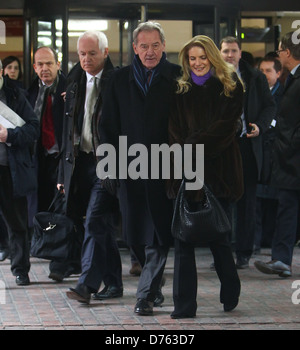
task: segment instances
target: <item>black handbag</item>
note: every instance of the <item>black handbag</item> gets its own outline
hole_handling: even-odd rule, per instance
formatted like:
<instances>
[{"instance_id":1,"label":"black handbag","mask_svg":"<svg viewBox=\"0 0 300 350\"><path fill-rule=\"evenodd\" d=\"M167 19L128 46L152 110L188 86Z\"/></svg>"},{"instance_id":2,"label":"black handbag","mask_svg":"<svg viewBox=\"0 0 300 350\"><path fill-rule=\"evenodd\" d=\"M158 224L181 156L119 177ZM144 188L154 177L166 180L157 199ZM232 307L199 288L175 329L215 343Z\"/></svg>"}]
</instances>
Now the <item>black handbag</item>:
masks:
<instances>
[{"instance_id":1,"label":"black handbag","mask_svg":"<svg viewBox=\"0 0 300 350\"><path fill-rule=\"evenodd\" d=\"M74 233L74 224L72 220L65 215L65 198L64 193L58 190L47 212L40 212L35 215L33 219L33 235L31 241L31 256L48 260L63 261L70 260L74 252L75 240L76 235Z\"/></svg>"},{"instance_id":2,"label":"black handbag","mask_svg":"<svg viewBox=\"0 0 300 350\"><path fill-rule=\"evenodd\" d=\"M226 235L230 233L231 229L231 224L223 208L217 199L205 184L203 184L203 191L204 193L202 201L194 202L188 199L186 195L185 185L185 181L183 178L175 202L174 211L171 228L173 237L185 242L197 245L198 244L208 243L215 240L224 239Z\"/></svg>"}]
</instances>

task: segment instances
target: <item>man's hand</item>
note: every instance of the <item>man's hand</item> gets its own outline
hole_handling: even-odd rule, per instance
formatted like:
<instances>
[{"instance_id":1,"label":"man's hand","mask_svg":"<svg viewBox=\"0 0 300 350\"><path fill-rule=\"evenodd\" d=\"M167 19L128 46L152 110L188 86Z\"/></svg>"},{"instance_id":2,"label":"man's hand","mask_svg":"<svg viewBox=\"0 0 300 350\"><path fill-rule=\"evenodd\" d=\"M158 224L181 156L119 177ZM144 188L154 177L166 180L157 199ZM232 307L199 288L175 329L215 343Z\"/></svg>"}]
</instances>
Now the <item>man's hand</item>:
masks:
<instances>
[{"instance_id":1,"label":"man's hand","mask_svg":"<svg viewBox=\"0 0 300 350\"><path fill-rule=\"evenodd\" d=\"M65 193L64 186L63 184L57 184L57 189L63 193Z\"/></svg>"},{"instance_id":2,"label":"man's hand","mask_svg":"<svg viewBox=\"0 0 300 350\"><path fill-rule=\"evenodd\" d=\"M247 138L251 138L259 136L260 131L258 126L257 125L253 123L249 123L249 126L253 128L252 129L250 133L247 133Z\"/></svg>"},{"instance_id":3,"label":"man's hand","mask_svg":"<svg viewBox=\"0 0 300 350\"><path fill-rule=\"evenodd\" d=\"M8 133L6 128L4 127L0 124L0 142L1 142L5 143L7 140Z\"/></svg>"}]
</instances>

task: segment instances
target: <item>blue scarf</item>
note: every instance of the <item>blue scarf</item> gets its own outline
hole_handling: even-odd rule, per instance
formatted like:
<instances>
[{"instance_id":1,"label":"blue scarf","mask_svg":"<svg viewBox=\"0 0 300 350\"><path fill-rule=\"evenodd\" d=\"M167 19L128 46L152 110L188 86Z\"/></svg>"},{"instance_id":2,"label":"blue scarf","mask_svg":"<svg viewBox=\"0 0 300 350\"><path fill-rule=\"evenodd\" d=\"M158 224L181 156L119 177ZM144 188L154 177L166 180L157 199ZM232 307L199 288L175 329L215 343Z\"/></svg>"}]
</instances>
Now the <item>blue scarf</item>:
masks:
<instances>
[{"instance_id":1,"label":"blue scarf","mask_svg":"<svg viewBox=\"0 0 300 350\"><path fill-rule=\"evenodd\" d=\"M161 59L158 65L151 70L152 71L152 75L148 84L148 74L149 70L144 66L140 60L138 55L135 55L133 61L132 65L133 67L133 72L135 80L138 86L142 91L144 95L147 95L150 86L154 79L159 73L162 65L165 61L166 59L166 55L164 51Z\"/></svg>"}]
</instances>

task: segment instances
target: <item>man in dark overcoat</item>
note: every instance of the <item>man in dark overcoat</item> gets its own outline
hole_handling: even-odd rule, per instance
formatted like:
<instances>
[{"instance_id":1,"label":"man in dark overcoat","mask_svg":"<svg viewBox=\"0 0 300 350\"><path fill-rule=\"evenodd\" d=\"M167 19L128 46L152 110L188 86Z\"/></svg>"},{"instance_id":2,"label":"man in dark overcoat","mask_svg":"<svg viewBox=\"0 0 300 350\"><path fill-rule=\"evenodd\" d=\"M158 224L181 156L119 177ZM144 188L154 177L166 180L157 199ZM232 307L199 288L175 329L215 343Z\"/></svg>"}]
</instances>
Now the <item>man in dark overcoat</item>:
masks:
<instances>
[{"instance_id":1,"label":"man in dark overcoat","mask_svg":"<svg viewBox=\"0 0 300 350\"><path fill-rule=\"evenodd\" d=\"M272 162L271 155L273 148L273 144L276 137L275 124L276 126L276 115L275 115L268 130L263 135L263 163L260 181L257 185L256 200L256 223L255 246L254 250L258 251L262 245L270 247L276 224L274 217L276 217L278 200L277 202L277 189L270 186L271 174L271 164ZM278 58L268 55L259 62L258 68L267 78L271 93L277 106L279 106L283 90L283 86L279 80L282 70L281 64Z\"/></svg>"},{"instance_id":2,"label":"man in dark overcoat","mask_svg":"<svg viewBox=\"0 0 300 350\"><path fill-rule=\"evenodd\" d=\"M37 182L32 153L32 146L39 136L39 122L33 110L21 90L15 86L11 80L7 77L2 78L2 63L0 60L0 114L1 118L0 125L0 207L8 229L9 241L9 246L11 261L11 270L16 279L17 285L27 285L31 282L28 275L30 268L29 239L28 228L27 195L37 190ZM12 122L11 113L13 117L15 112L17 115L17 123ZM4 118L5 113L8 117L9 123ZM8 106L8 115L5 111Z\"/></svg>"},{"instance_id":3,"label":"man in dark overcoat","mask_svg":"<svg viewBox=\"0 0 300 350\"><path fill-rule=\"evenodd\" d=\"M235 238L236 264L237 268L242 269L248 268L250 257L252 256L254 244L256 223L255 217L256 213L256 191L257 183L260 179L263 162L263 140L262 136L268 129L270 124L276 113L276 105L270 91L267 80L264 74L254 68L240 57L242 52L240 43L238 39L234 37L226 37L221 40L220 47L221 54L226 61L234 65L238 73L241 77L245 85L244 104L243 113L241 117L242 123L242 128L239 139L239 144L243 165L244 193L240 200L236 203L236 225Z\"/></svg>"},{"instance_id":4,"label":"man in dark overcoat","mask_svg":"<svg viewBox=\"0 0 300 350\"><path fill-rule=\"evenodd\" d=\"M96 174L97 159L95 150L99 143L98 126L101 116L103 99L105 98L107 84L114 69L108 54L108 42L104 33L96 31L87 31L78 38L78 48L79 62L69 74L67 79L66 102L63 135L63 153L59 168L58 187L63 186L67 205L67 215L72 218L75 224L79 250L74 262L81 267L81 274L75 287L66 292L68 297L84 303L89 303L92 293L97 293L100 286L104 280L105 287L100 293L101 298L106 299L113 297L121 297L123 293L121 260L115 236L117 228L114 220L119 214L118 199L110 194L101 186L100 180Z\"/></svg>"},{"instance_id":5,"label":"man in dark overcoat","mask_svg":"<svg viewBox=\"0 0 300 350\"><path fill-rule=\"evenodd\" d=\"M102 118L100 122L100 138L101 144L107 143L113 145L117 154L128 150L133 144L143 144L148 151L148 159L149 163L151 156L150 149L152 144L168 144L168 121L170 101L174 80L180 73L180 67L167 61L165 51L165 40L162 28L158 23L146 22L140 24L133 33L133 47L135 56L132 64L119 70L115 73L110 85L107 98L104 104ZM137 291L137 302L135 308L136 313L142 315L151 315L153 311L153 303L159 290L169 247L173 242L171 234L172 206L172 201L167 198L164 179L150 179L151 169L151 164L149 164L148 172L149 179L140 178L134 179L129 177L120 180L119 194L122 217L122 225L125 241L133 250L143 268L141 274ZM119 136L126 136L127 147L119 146ZM128 165L135 157L125 155L126 160ZM118 168L122 172L127 174L127 169ZM113 184L119 180L111 180Z\"/></svg>"},{"instance_id":6,"label":"man in dark overcoat","mask_svg":"<svg viewBox=\"0 0 300 350\"><path fill-rule=\"evenodd\" d=\"M64 113L64 101L63 94L66 88L66 77L60 69L60 65L56 51L50 47L39 47L34 54L34 68L37 75L27 92L27 97L35 112L40 122L41 132L35 148L35 157L38 176L38 192L28 196L29 223L29 227L33 226L32 219L37 212L47 211L57 191L56 185L57 185L58 168L62 147L62 136ZM59 262L52 260L49 265L49 278L60 281L65 277L64 265ZM68 271L68 275L77 271Z\"/></svg>"},{"instance_id":7,"label":"man in dark overcoat","mask_svg":"<svg viewBox=\"0 0 300 350\"><path fill-rule=\"evenodd\" d=\"M276 129L277 133L272 154L273 162L271 184L278 189L278 207L276 221L276 228L272 244L272 259L268 262L256 261L255 266L259 271L269 274L276 274L282 277L289 277L292 273L291 267L299 217L300 193L300 83L300 44L298 39L294 32L290 32L283 36L279 44L277 52L279 55L279 59L283 67L287 68L290 73L287 78L278 111Z\"/></svg>"},{"instance_id":8,"label":"man in dark overcoat","mask_svg":"<svg viewBox=\"0 0 300 350\"><path fill-rule=\"evenodd\" d=\"M37 76L33 81L28 91L28 99L34 110L40 122L41 128L41 132L36 149L38 165L38 206L37 211L47 211L54 197L56 190L58 167L62 143L63 116L64 114L64 100L62 94L65 90L66 79L60 68L60 63L58 60L57 53L51 47L39 47L34 54L34 68Z\"/></svg>"}]
</instances>

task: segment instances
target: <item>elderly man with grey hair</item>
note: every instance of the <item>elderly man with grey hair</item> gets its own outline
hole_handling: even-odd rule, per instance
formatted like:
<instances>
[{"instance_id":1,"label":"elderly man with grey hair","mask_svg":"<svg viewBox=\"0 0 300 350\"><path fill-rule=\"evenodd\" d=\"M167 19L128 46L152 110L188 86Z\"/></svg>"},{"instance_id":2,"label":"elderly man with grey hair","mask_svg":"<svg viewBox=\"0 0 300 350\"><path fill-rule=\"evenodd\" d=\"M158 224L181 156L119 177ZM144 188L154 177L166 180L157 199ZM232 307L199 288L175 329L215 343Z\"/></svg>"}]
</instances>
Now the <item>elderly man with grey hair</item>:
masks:
<instances>
[{"instance_id":1,"label":"elderly man with grey hair","mask_svg":"<svg viewBox=\"0 0 300 350\"><path fill-rule=\"evenodd\" d=\"M117 197L111 195L102 187L99 179L96 174L97 161L96 156L96 148L99 143L99 139L97 131L97 126L101 117L102 106L107 84L114 69L108 54L108 42L104 33L95 31L88 31L78 38L78 48L79 62L68 75L67 82L65 114L63 137L63 152L59 168L58 187L64 189L67 206L67 215L74 221L78 243L74 261L68 261L69 268L75 263L81 265L81 275L75 288L71 288L67 293L68 298L87 304L90 302L92 293L97 293L102 281L106 286L101 294L103 298L118 297L123 295L121 260L115 237L116 229L115 219L119 213Z\"/></svg>"},{"instance_id":2,"label":"elderly man with grey hair","mask_svg":"<svg viewBox=\"0 0 300 350\"><path fill-rule=\"evenodd\" d=\"M101 144L108 143L115 147L118 155L120 151L119 142L119 135L127 137L127 154L130 147L137 143L143 144L150 153L152 144L168 144L168 122L170 102L173 86L176 78L180 73L180 67L167 61L166 57L164 32L159 23L151 22L140 23L133 33L134 40L133 45L135 56L132 64L117 71L113 76L104 105L100 126L100 138ZM134 310L137 315L153 315L153 306L163 303L163 297L160 291L161 283L169 248L172 243L171 224L173 208L172 201L167 198L164 179L125 178L118 173L120 187L118 189L122 214L123 232L127 244L132 248L142 267L136 296L137 300ZM113 190L118 181L114 179L104 181L107 189ZM132 156L121 160L128 164L132 161ZM148 174L152 173L149 165ZM118 169L124 174L124 169Z\"/></svg>"},{"instance_id":3,"label":"elderly man with grey hair","mask_svg":"<svg viewBox=\"0 0 300 350\"><path fill-rule=\"evenodd\" d=\"M37 181L33 164L31 148L34 142L39 136L39 122L34 112L29 103L20 89L16 87L8 77L2 77L2 64L0 60L0 207L7 225L9 237L9 244L11 259L11 270L16 279L16 285L28 285L30 282L29 275L30 265L28 223L27 201L26 196L37 189Z\"/></svg>"}]
</instances>

